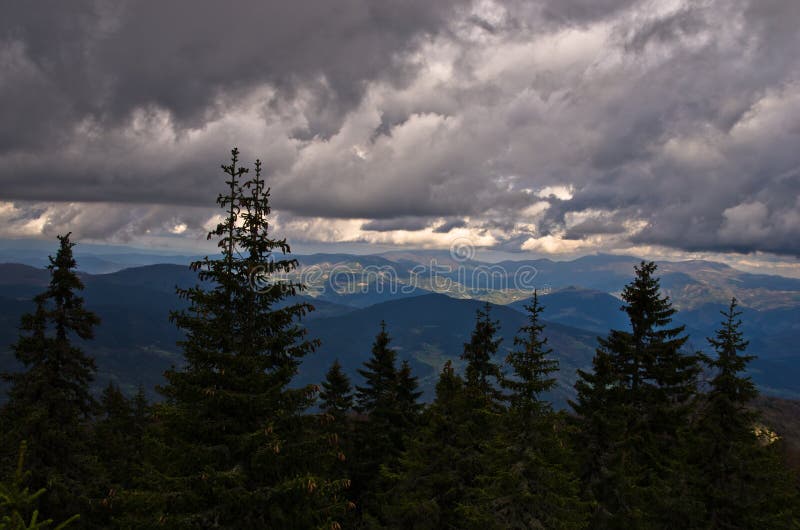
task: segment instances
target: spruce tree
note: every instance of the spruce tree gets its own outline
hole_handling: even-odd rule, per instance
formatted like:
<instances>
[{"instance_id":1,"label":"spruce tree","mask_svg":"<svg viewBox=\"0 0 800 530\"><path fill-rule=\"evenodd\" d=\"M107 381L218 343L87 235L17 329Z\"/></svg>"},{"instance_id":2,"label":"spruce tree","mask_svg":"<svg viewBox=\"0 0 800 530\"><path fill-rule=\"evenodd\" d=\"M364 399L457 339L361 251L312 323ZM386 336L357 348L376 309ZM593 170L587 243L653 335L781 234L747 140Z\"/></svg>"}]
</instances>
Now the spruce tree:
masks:
<instances>
[{"instance_id":1,"label":"spruce tree","mask_svg":"<svg viewBox=\"0 0 800 530\"><path fill-rule=\"evenodd\" d=\"M623 308L630 320L630 331L612 330L606 339L600 339L594 362L595 374L580 373L576 388L579 394L573 407L579 416L580 445L583 449L583 477L596 506L593 523L598 528L628 527L637 528L688 526L695 523L701 507L686 494L689 488L687 463L689 419L699 372L698 356L683 352L686 339L683 326L669 327L675 312L668 297L662 296L654 262L642 262L635 270L635 278L622 292Z\"/></svg>"},{"instance_id":2,"label":"spruce tree","mask_svg":"<svg viewBox=\"0 0 800 530\"><path fill-rule=\"evenodd\" d=\"M500 367L493 361L502 339L497 338L498 323L490 318L490 307L488 302L483 310L478 310L475 327L461 357L467 363L465 380L455 374L449 360L444 366L438 383L436 400L424 414L419 432L411 437L395 471L386 468L384 474L392 485L385 510L391 528L504 528L503 521L498 515L494 497L497 487L497 454L495 450L502 419L499 389L495 386L501 378Z\"/></svg>"},{"instance_id":3,"label":"spruce tree","mask_svg":"<svg viewBox=\"0 0 800 530\"><path fill-rule=\"evenodd\" d=\"M538 293L534 292L531 304L526 306L529 321L515 338L516 349L505 358L512 370L512 377L503 379L503 387L508 390L509 409L503 416L500 426L486 453L484 466L488 471L488 484L482 501L504 528L582 528L586 525L587 507L580 499L580 490L574 467L574 454L568 449L566 423L562 415L554 413L550 404L540 395L554 386L557 380L552 376L558 369L558 363L543 334L545 324L539 319L543 309L538 299Z\"/></svg>"},{"instance_id":4,"label":"spruce tree","mask_svg":"<svg viewBox=\"0 0 800 530\"><path fill-rule=\"evenodd\" d=\"M331 450L335 452L337 462L332 463L332 473L339 473L331 476L343 476L347 474L344 464L352 446L352 440L350 434L350 422L348 416L353 406L353 395L349 377L343 371L339 361L335 360L326 375L326 379L322 383L319 396L321 401L320 406L321 413L320 420L323 432L328 436L328 444Z\"/></svg>"},{"instance_id":5,"label":"spruce tree","mask_svg":"<svg viewBox=\"0 0 800 530\"><path fill-rule=\"evenodd\" d=\"M389 346L391 339L386 329L386 322L381 322L379 332L376 336L371 349L371 356L358 371L365 383L356 387L356 403L355 410L362 415L356 425L356 440L357 454L353 455L352 471L354 491L361 515L365 518L376 517L380 509L378 495L381 486L380 467L387 465L393 465L403 448L404 423L398 404L398 373L396 363L396 352Z\"/></svg>"},{"instance_id":6,"label":"spruce tree","mask_svg":"<svg viewBox=\"0 0 800 530\"><path fill-rule=\"evenodd\" d=\"M508 399L512 408L527 414L534 415L546 411L550 408L548 403L542 399L542 394L555 387L556 379L551 375L558 371L559 363L552 355L553 351L547 344L547 338L543 336L544 325L541 321L541 314L544 309L538 299L538 293L534 291L530 305L526 305L528 323L520 329L520 333L515 337L514 344L516 348L506 357L506 363L512 368L512 378L504 378L501 385L510 392Z\"/></svg>"},{"instance_id":7,"label":"spruce tree","mask_svg":"<svg viewBox=\"0 0 800 530\"><path fill-rule=\"evenodd\" d=\"M501 379L500 368L493 358L497 353L502 340L496 337L499 327L498 321L492 320L490 315L491 307L487 301L483 310L479 309L476 314L476 323L469 342L465 343L461 359L467 361L466 374L466 391L476 399L494 403L499 402L501 395L496 385Z\"/></svg>"},{"instance_id":8,"label":"spruce tree","mask_svg":"<svg viewBox=\"0 0 800 530\"><path fill-rule=\"evenodd\" d=\"M335 421L344 422L347 414L351 409L353 405L353 398L352 389L349 377L343 371L341 365L336 359L326 375L326 379L321 383L322 389L319 394L321 401L320 409L331 415Z\"/></svg>"},{"instance_id":9,"label":"spruce tree","mask_svg":"<svg viewBox=\"0 0 800 530\"><path fill-rule=\"evenodd\" d=\"M446 361L436 386L436 399L424 413L419 431L409 440L407 449L402 453L397 470L385 469L384 473L392 487L388 494L384 513L388 528L409 528L428 529L451 528L476 528L479 524L487 528L498 528L489 511L479 511L477 477L482 474L480 447L475 440L485 438L482 424L476 421L465 392L463 379L455 373L451 361Z\"/></svg>"},{"instance_id":10,"label":"spruce tree","mask_svg":"<svg viewBox=\"0 0 800 530\"><path fill-rule=\"evenodd\" d=\"M4 410L4 424L10 427L4 438L7 444L28 443L28 465L32 483L47 485L47 491L38 499L43 511L55 519L66 519L77 513L83 513L81 524L85 524L91 498L99 493L94 481L99 471L88 445L90 421L97 406L88 388L95 374L95 363L73 341L92 339L94 327L99 323L99 318L84 307L84 301L77 293L83 289L83 283L75 271L76 265L72 250L74 246L68 235L58 236L59 248L55 256L49 259L50 282L46 290L34 298L35 311L22 317L20 338L12 347L17 360L24 366L25 372L3 375L11 384L8 402Z\"/></svg>"},{"instance_id":11,"label":"spruce tree","mask_svg":"<svg viewBox=\"0 0 800 530\"><path fill-rule=\"evenodd\" d=\"M732 298L727 311L721 311L723 321L715 336L707 339L715 352L716 356L704 356L704 361L715 371L707 397L709 405L708 410L713 410L720 419L720 425L732 432L751 431L754 414L746 407L759 393L750 377L745 375L746 366L756 357L745 353L749 344L741 330L742 322L740 318L742 312L737 310L737 300Z\"/></svg>"},{"instance_id":12,"label":"spruce tree","mask_svg":"<svg viewBox=\"0 0 800 530\"><path fill-rule=\"evenodd\" d=\"M574 447L579 463L579 476L582 486L584 500L589 501L592 507L592 528L618 528L626 524L633 528L642 527L642 523L634 520L634 514L617 515L622 509L616 502L634 496L640 471L624 459L625 453L619 449L624 442L628 411L623 389L613 364L612 356L606 349L598 348L592 361L592 371L577 370L578 378L575 385L577 398L569 403L574 411L577 424Z\"/></svg>"},{"instance_id":13,"label":"spruce tree","mask_svg":"<svg viewBox=\"0 0 800 530\"><path fill-rule=\"evenodd\" d=\"M372 418L380 418L391 410L395 395L397 375L396 358L396 352L389 345L391 339L386 329L386 324L383 320L380 324L380 330L373 343L371 350L371 358L364 363L364 368L356 370L364 380L364 385L356 387L356 409L359 413L367 415Z\"/></svg>"},{"instance_id":14,"label":"spruce tree","mask_svg":"<svg viewBox=\"0 0 800 530\"><path fill-rule=\"evenodd\" d=\"M707 340L716 353L703 359L714 372L698 426L699 437L694 453L699 480L697 494L705 503L707 516L705 524L708 528L789 528L800 523L795 518L798 514L796 486L782 463L776 443L760 441L755 433L758 416L748 405L759 395L754 383L745 373L747 366L755 357L745 353L749 342L744 340L737 303L734 297L727 311L722 311L723 321L715 336Z\"/></svg>"},{"instance_id":15,"label":"spruce tree","mask_svg":"<svg viewBox=\"0 0 800 530\"><path fill-rule=\"evenodd\" d=\"M422 394L418 389L419 387L418 378L413 375L410 364L407 360L403 360L397 374L396 383L397 387L396 394L397 407L401 424L404 431L409 431L413 429L417 422L420 413L423 407L419 400Z\"/></svg>"},{"instance_id":16,"label":"spruce tree","mask_svg":"<svg viewBox=\"0 0 800 530\"><path fill-rule=\"evenodd\" d=\"M137 467L142 458L141 441L141 435L138 431L132 403L126 398L117 385L111 381L104 390L100 398L100 416L94 423L94 450L106 470L110 488L116 490L122 487L131 487L131 479L137 472Z\"/></svg>"},{"instance_id":17,"label":"spruce tree","mask_svg":"<svg viewBox=\"0 0 800 530\"><path fill-rule=\"evenodd\" d=\"M302 358L314 350L317 342L308 340L297 320L313 308L307 303L278 304L303 288L294 282L275 280L278 274L293 271L298 262L285 256L291 251L285 239L274 239L269 232L270 192L261 175L261 162L256 160L254 177L245 181L248 169L239 165L238 149L232 150L231 164L221 166L226 176L227 191L216 199L226 216L208 238L217 240L222 258L199 260L190 265L204 284L177 292L190 303L187 310L173 312L171 318L187 337L181 343L185 359L184 366L166 371L167 384L159 390L167 400L153 410L163 441L151 471L149 486L131 497L130 502L145 501L143 527L158 522L175 529L215 526L228 528L310 526L335 522L345 503L342 493L348 482L324 480L318 472L323 465L311 451L322 445L308 436L317 436L302 412L314 402L315 394L313 387L293 388L289 386Z\"/></svg>"}]
</instances>

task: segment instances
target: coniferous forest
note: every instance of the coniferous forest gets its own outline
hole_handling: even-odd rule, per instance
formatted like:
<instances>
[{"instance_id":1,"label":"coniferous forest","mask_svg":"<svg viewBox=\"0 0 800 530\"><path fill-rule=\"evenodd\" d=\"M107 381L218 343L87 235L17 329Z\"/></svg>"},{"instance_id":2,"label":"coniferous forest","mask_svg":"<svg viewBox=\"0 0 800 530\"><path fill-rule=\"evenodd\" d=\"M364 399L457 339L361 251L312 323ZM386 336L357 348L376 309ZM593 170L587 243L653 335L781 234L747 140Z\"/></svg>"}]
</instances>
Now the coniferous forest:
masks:
<instances>
[{"instance_id":1,"label":"coniferous forest","mask_svg":"<svg viewBox=\"0 0 800 530\"><path fill-rule=\"evenodd\" d=\"M434 401L423 404L417 376L392 347L393 322L384 322L377 328L369 357L358 372L362 382L356 385L334 358L324 380L304 387L294 383L301 362L320 346L302 324L312 305L290 302L305 286L281 278L296 267L287 241L271 233L270 194L259 160L249 169L234 148L217 200L222 220L207 236L218 243L219 256L193 262L197 286L177 291L186 304L169 318L182 333L183 363L165 372L159 400L149 402L144 389L129 397L112 383L98 396L90 391L96 363L77 346L104 324L84 301L70 234L61 235L49 265L50 283L35 299L35 310L22 318L13 352L23 370L2 375L8 384L8 398L0 411L0 529L118 528L123 529L345 529L350 528L443 529L783 529L800 527L798 477L786 464L782 443L764 435L751 405L759 392L745 372L753 358L743 337L743 322L735 298L720 316L717 332L702 349L691 346L684 328L672 322L676 312L661 287L656 264L643 261L632 270L620 302L630 328L610 330L598 340L592 366L578 372L575 396L566 410L557 410L544 397L557 381L558 355L544 337L543 302L534 290L527 305L527 320L511 345L502 345L489 303L476 313L472 334L459 353L463 370L448 362L440 369Z\"/></svg>"}]
</instances>

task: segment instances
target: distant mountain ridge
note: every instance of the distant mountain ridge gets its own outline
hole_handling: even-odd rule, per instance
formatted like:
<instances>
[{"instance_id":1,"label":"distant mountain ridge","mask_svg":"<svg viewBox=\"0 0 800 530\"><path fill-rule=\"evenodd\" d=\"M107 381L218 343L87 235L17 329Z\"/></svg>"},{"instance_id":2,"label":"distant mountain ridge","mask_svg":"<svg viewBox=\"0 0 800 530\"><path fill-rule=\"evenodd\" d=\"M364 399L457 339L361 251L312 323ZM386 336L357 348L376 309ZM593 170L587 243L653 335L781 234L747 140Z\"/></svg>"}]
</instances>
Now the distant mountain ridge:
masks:
<instances>
[{"instance_id":1,"label":"distant mountain ridge","mask_svg":"<svg viewBox=\"0 0 800 530\"><path fill-rule=\"evenodd\" d=\"M460 356L475 324L476 313L485 303L480 301L455 299L445 295L433 293L426 295L385 302L341 316L316 320L308 323L309 334L321 340L322 345L319 351L304 362L300 380L304 382L319 382L334 359L338 359L349 373L353 374L370 355L370 346L378 330L381 321L385 321L400 359L409 360L420 378L427 397L431 399L436 377L444 363L449 360L458 368L462 367ZM545 333L558 353L562 368L559 378L559 385L550 398L563 406L571 393L575 370L589 366L594 350L595 333L555 323L549 323ZM503 340L496 361L501 362L513 346L513 338L526 321L525 315L507 306L491 305L491 317L500 323L499 335Z\"/></svg>"},{"instance_id":2,"label":"distant mountain ridge","mask_svg":"<svg viewBox=\"0 0 800 530\"><path fill-rule=\"evenodd\" d=\"M418 295L427 292L446 292L453 297L484 299L501 305L525 298L534 287L546 290L558 290L572 285L614 294L618 292L631 276L633 266L641 261L638 257L602 254L584 256L570 261L555 261L545 258L491 263L468 259L461 260L442 250L398 250L372 255L332 253L291 256L299 261L301 268L293 277L305 279L311 288L319 288L327 282L329 288L313 296L331 301L342 296L343 292L331 293L329 273L335 272L334 277L345 281L345 270L368 271L366 280L381 288L364 290L358 285L351 285L351 294L344 304L361 307L406 295ZM757 309L773 309L787 307L800 307L800 279L742 272L725 264L700 260L658 262L663 287L679 309L691 309L707 303L724 303L735 295L744 305ZM186 265L201 256L153 254L135 251L110 253L105 246L81 245L75 248L79 271L91 274L106 274L129 268L165 264ZM43 241L31 248L0 248L0 262L28 264L41 269L47 262ZM434 281L443 279L449 282L449 286L434 285ZM89 247L94 253L81 253L81 247ZM378 279L378 271L390 272Z\"/></svg>"},{"instance_id":3,"label":"distant mountain ridge","mask_svg":"<svg viewBox=\"0 0 800 530\"><path fill-rule=\"evenodd\" d=\"M419 253L407 252L368 256L324 254L297 257L302 267L295 279L317 278L300 299L312 303L317 309L304 322L312 336L323 340L319 352L306 360L299 380L316 383L336 356L352 374L367 355L380 319L386 319L401 357L409 359L424 381L429 396L436 371L447 358L456 362L473 326L475 309L485 300L508 303L492 305L494 314L501 322L504 344L507 348L524 319L524 308L533 287L540 289L550 336L563 365L556 400L563 403L570 393L575 368L588 367L598 337L606 334L610 328L625 329L628 321L615 294L630 280L637 257L593 255L571 261L533 260L487 264L472 260L458 261L438 251ZM680 309L675 320L686 325L692 347L706 349L705 337L713 334L728 296L735 295L743 302L745 335L751 342L750 350L759 357L750 370L764 392L785 397L800 397L800 281L789 278L744 273L722 264L696 261L660 264L662 284ZM161 382L162 370L182 360L175 342L182 337L168 319L170 311L184 306L175 294L175 287L195 286L198 276L184 264L156 264L123 269L109 274L80 273L87 287L83 294L89 308L99 313L103 320L95 341L85 346L98 359L100 384L114 378L130 389L140 382L151 388ZM16 338L20 314L31 309L31 298L43 290L50 277L46 270L21 264L0 264L0 371L14 366L8 347ZM482 272L487 265L511 278L525 267L535 268L534 282L525 289L494 291L479 285L465 285L461 273ZM415 271L423 273L445 264L463 269L441 273L448 282L411 284L409 280ZM353 291L332 289L330 275L340 273L338 288L354 279ZM381 271L392 270L390 275L381 277ZM433 293L441 285L443 293Z\"/></svg>"},{"instance_id":4,"label":"distant mountain ridge","mask_svg":"<svg viewBox=\"0 0 800 530\"><path fill-rule=\"evenodd\" d=\"M542 290L557 290L572 286L609 293L618 293L632 276L633 266L643 261L637 257L598 254L565 261L542 259L486 263L470 259L459 261L443 251L396 251L374 256L336 254L296 256L302 266L295 277L302 278L304 272L312 268L316 274L308 276L311 287L320 288L328 279L324 274L338 271L341 279L343 270L366 271L365 279L385 289L393 283L425 291L442 292L458 298L476 298L500 304L511 303L527 297L534 288ZM742 272L725 264L699 260L679 262L658 262L662 287L679 309L691 309L707 303L726 303L734 295L745 305L757 309L771 309L800 306L800 279ZM382 268L391 269L391 277L380 283L376 273Z\"/></svg>"}]
</instances>

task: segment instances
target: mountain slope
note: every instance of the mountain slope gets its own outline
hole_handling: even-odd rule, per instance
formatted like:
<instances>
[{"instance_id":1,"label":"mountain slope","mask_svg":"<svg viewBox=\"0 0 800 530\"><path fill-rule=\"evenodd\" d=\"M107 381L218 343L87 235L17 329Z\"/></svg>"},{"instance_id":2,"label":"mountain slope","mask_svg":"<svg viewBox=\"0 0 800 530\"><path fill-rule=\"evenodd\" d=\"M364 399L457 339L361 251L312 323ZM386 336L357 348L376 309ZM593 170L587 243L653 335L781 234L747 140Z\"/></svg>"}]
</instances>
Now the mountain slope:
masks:
<instances>
[{"instance_id":1,"label":"mountain slope","mask_svg":"<svg viewBox=\"0 0 800 530\"><path fill-rule=\"evenodd\" d=\"M465 293L448 284L455 298L417 288L398 293L381 287L410 287L406 284L391 284L397 278L374 275L354 292L318 291L311 289L297 299L310 302L318 308L304 320L313 337L322 338L321 352L308 360L302 373L304 382L318 382L334 357L340 357L352 373L366 359L380 320L386 319L401 356L411 360L429 392L439 368L446 358L457 360L474 324L474 312L482 303L470 297L507 297L507 293L478 289ZM181 360L176 343L181 335L168 320L169 312L184 306L175 294L175 286L188 287L197 284L197 276L185 265L159 265L130 268L104 275L84 274L86 305L103 319L95 340L85 346L99 361L98 385L115 378L130 388L140 382L150 387L161 381L162 370ZM707 349L706 337L714 334L725 301L707 301L711 283L724 290L744 285L744 294L775 287L758 308L744 307L744 336L751 341L749 352L758 356L750 371L763 392L784 397L800 397L800 306L775 303L795 295L795 279L745 274L720 264L695 261L666 265L662 282L669 293L691 298L687 308L676 313L676 322L686 324L692 348ZM542 296L551 342L562 359L561 402L569 392L575 369L589 364L597 335L605 335L610 328L627 329L627 322L619 300L605 291L585 288L579 281L587 278L597 283L618 282L617 290L628 281L634 257L591 256L570 262L530 261L538 264L536 279L559 277L581 287L566 287ZM0 264L0 371L14 366L7 346L16 340L20 314L31 309L30 298L42 291L49 279L48 271L17 264ZM312 256L307 262L328 271L343 263L347 283L351 269L375 271L392 265L388 257L336 255ZM508 348L525 317L521 311L531 292L520 290L511 299L522 298L507 306L493 306L493 313L501 322L504 346ZM407 271L416 265L408 253L388 256L404 262L397 269ZM466 262L465 270L481 271L479 262ZM511 274L522 262L508 262L506 273ZM443 257L429 252L416 260Z\"/></svg>"},{"instance_id":2,"label":"mountain slope","mask_svg":"<svg viewBox=\"0 0 800 530\"><path fill-rule=\"evenodd\" d=\"M476 300L461 300L437 293L378 304L343 316L309 322L308 326L311 336L321 339L322 345L318 353L304 361L301 382L320 382L330 364L337 358L348 373L353 374L370 355L370 346L382 320L387 322L388 329L399 357L410 361L415 371L420 377L426 397L430 397L439 371L446 360L452 360L457 368L463 366L459 357L475 323L475 313L484 303ZM588 367L594 350L595 333L558 324L549 324L545 332L561 363L560 386L552 397L560 404L564 404L566 397L570 395L575 369ZM500 321L501 353L496 360L501 361L513 345L513 338L525 321L525 315L509 307L491 305L491 316Z\"/></svg>"},{"instance_id":3,"label":"mountain slope","mask_svg":"<svg viewBox=\"0 0 800 530\"><path fill-rule=\"evenodd\" d=\"M540 301L544 308L542 315L545 320L594 332L600 335L605 335L609 329L627 329L629 325L626 315L621 309L622 303L619 299L604 292L576 287L569 287L540 295ZM512 308L524 312L524 307L530 303L529 298L508 304Z\"/></svg>"}]
</instances>

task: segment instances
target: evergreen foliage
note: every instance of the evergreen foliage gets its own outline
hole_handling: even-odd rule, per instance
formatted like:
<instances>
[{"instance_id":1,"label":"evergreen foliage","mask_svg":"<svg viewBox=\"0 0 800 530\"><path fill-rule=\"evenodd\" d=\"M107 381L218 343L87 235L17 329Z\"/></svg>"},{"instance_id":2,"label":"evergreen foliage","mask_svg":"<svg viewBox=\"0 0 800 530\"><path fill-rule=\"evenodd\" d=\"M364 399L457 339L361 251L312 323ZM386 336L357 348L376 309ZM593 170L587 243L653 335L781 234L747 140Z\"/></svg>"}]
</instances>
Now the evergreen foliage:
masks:
<instances>
[{"instance_id":1,"label":"evergreen foliage","mask_svg":"<svg viewBox=\"0 0 800 530\"><path fill-rule=\"evenodd\" d=\"M387 472L390 484L395 484L389 493L385 514L386 528L405 528L431 529L448 528L502 528L485 505L482 487L486 475L484 454L489 433L493 432L495 416L485 408L476 414L473 398L468 397L463 379L455 373L449 360L443 367L436 388L436 399L425 412L417 435L408 441L408 447L401 457L397 472Z\"/></svg>"},{"instance_id":2,"label":"evergreen foliage","mask_svg":"<svg viewBox=\"0 0 800 530\"><path fill-rule=\"evenodd\" d=\"M109 487L108 495L104 500L107 505L112 502L118 490L134 486L132 478L141 473L141 463L145 457L143 439L148 420L148 406L141 387L133 400L127 399L118 386L111 381L103 392L100 399L100 414L94 425L94 450L104 467Z\"/></svg>"},{"instance_id":3,"label":"evergreen foliage","mask_svg":"<svg viewBox=\"0 0 800 530\"><path fill-rule=\"evenodd\" d=\"M494 517L505 528L582 528L586 525L587 507L580 501L580 489L574 467L574 458L567 446L566 422L562 415L554 413L550 405L542 397L542 393L551 389L556 381L553 375L558 369L558 363L543 334L545 324L539 319L544 308L539 304L538 293L534 291L531 304L526 306L529 320L515 339L516 349L507 356L506 361L512 370L512 378L503 379L503 385L508 391L509 410L503 415L503 421L490 447L487 465L492 471L491 486L488 490L486 502Z\"/></svg>"},{"instance_id":4,"label":"evergreen foliage","mask_svg":"<svg viewBox=\"0 0 800 530\"><path fill-rule=\"evenodd\" d=\"M501 385L510 392L508 399L512 410L520 412L525 415L535 415L549 410L549 404L542 399L542 394L552 389L556 383L556 379L551 375L558 371L558 360L552 357L553 351L547 346L547 338L543 336L544 325L541 321L541 314L544 309L539 302L538 294L535 290L530 305L524 306L528 313L528 324L520 328L520 334L515 337L514 343L517 348L507 355L506 362L512 369L512 378L504 378Z\"/></svg>"},{"instance_id":5,"label":"evergreen foliage","mask_svg":"<svg viewBox=\"0 0 800 530\"><path fill-rule=\"evenodd\" d=\"M419 385L418 378L413 375L409 362L407 360L403 360L397 373L396 386L396 404L398 412L398 418L399 424L404 433L412 431L416 425L423 407L419 400L422 395L422 391L418 391Z\"/></svg>"},{"instance_id":6,"label":"evergreen foliage","mask_svg":"<svg viewBox=\"0 0 800 530\"><path fill-rule=\"evenodd\" d=\"M239 165L238 150L232 149L231 165L222 165L228 190L216 200L227 216L208 237L217 239L222 258L201 260L190 265L204 285L177 291L189 304L189 309L173 312L171 318L187 335L182 345L186 366L166 371L167 384L160 390L167 401L155 407L154 414L161 441L148 483L159 495L141 494L139 498L150 501L142 527L159 523L173 528L228 527L313 527L334 522L345 503L341 493L347 486L347 480L324 480L314 471L322 465L312 452L322 444L308 437L322 436L307 427L310 420L301 414L315 399L314 387L295 389L288 387L303 357L314 350L315 342L307 339L297 320L313 308L307 303L276 305L303 287L276 277L297 267L297 261L284 256L291 250L285 239L273 239L268 232L269 192L261 176L261 162L256 160L254 177L245 181L248 169Z\"/></svg>"},{"instance_id":7,"label":"evergreen foliage","mask_svg":"<svg viewBox=\"0 0 800 530\"><path fill-rule=\"evenodd\" d=\"M715 336L708 339L716 355L704 357L706 362L714 372L698 426L699 436L693 463L699 478L697 493L706 507L706 525L711 528L790 528L798 525L797 516L798 501L796 489L782 464L777 441L759 439L755 431L758 417L747 405L758 395L757 389L749 377L744 374L747 365L755 356L745 354L748 342L744 340L737 303L734 297L727 311L721 312L723 320Z\"/></svg>"},{"instance_id":8,"label":"evergreen foliage","mask_svg":"<svg viewBox=\"0 0 800 530\"><path fill-rule=\"evenodd\" d=\"M496 338L497 323L491 320L488 303L477 315L475 328L468 343L464 344L462 359L467 361L465 381L456 375L450 362L445 363L436 388L436 400L426 412L418 433L410 439L395 472L385 470L385 474L394 485L390 493L385 520L390 528L503 528L502 519L497 517L492 492L497 463L492 452L492 445L499 430L502 417L499 391L494 385L500 378L500 368L492 359L499 349L500 339Z\"/></svg>"},{"instance_id":9,"label":"evergreen foliage","mask_svg":"<svg viewBox=\"0 0 800 530\"><path fill-rule=\"evenodd\" d=\"M364 380L364 386L356 386L356 409L359 413L367 415L374 419L382 418L388 415L395 397L397 373L396 362L396 352L389 345L391 339L386 330L386 323L381 321L381 328L374 341L371 350L371 358L364 363L364 368L356 370Z\"/></svg>"},{"instance_id":10,"label":"evergreen foliage","mask_svg":"<svg viewBox=\"0 0 800 530\"><path fill-rule=\"evenodd\" d=\"M404 437L414 428L420 406L417 401L421 394L417 391L418 384L407 363L403 363L399 372L396 363L396 352L389 346L391 339L387 331L385 322L381 322L381 328L373 343L370 358L358 372L364 378L364 386L356 386L356 411L363 415L356 425L356 444L358 448L357 459L352 468L354 492L363 518L377 517L380 509L381 467L386 466L393 467L404 448Z\"/></svg>"},{"instance_id":11,"label":"evergreen foliage","mask_svg":"<svg viewBox=\"0 0 800 530\"><path fill-rule=\"evenodd\" d=\"M469 342L465 343L461 359L467 362L466 373L466 388L468 393L476 399L495 403L500 400L501 395L496 385L501 379L501 374L499 366L493 359L497 353L502 340L496 337L499 322L491 319L490 312L491 307L487 301L483 310L477 310L475 328L472 333Z\"/></svg>"},{"instance_id":12,"label":"evergreen foliage","mask_svg":"<svg viewBox=\"0 0 800 530\"><path fill-rule=\"evenodd\" d=\"M0 482L0 530L42 530L46 529L61 530L78 520L80 516L76 514L70 517L65 521L54 526L53 519L47 519L39 520L39 511L33 507L46 492L45 487L32 492L25 484L30 481L31 472L25 469L25 460L27 445L24 441L20 445L17 465L10 480Z\"/></svg>"},{"instance_id":13,"label":"evergreen foliage","mask_svg":"<svg viewBox=\"0 0 800 530\"><path fill-rule=\"evenodd\" d=\"M587 495L595 501L593 526L599 528L641 528L691 526L701 511L701 506L687 494L689 483L686 454L689 449L687 433L700 368L697 356L681 351L687 339L682 326L669 327L675 311L668 297L662 296L654 262L642 262L635 270L635 279L622 291L623 308L630 320L630 331L612 330L607 338L600 339L594 362L595 374L580 373L576 388L578 395L573 407L579 418L579 447L583 448L583 477Z\"/></svg>"},{"instance_id":14,"label":"evergreen foliage","mask_svg":"<svg viewBox=\"0 0 800 530\"><path fill-rule=\"evenodd\" d=\"M407 359L399 363L385 321L381 324L355 388L337 359L319 385L293 385L301 361L316 348L299 321L313 307L286 299L301 292L303 286L284 279L297 265L285 240L273 238L269 230L270 195L258 160L252 177L233 149L231 164L223 166L228 190L217 199L226 216L208 237L216 240L222 257L192 263L200 281L194 288L177 290L189 306L170 315L183 334L184 363L167 371L162 402L149 405L142 387L130 398L112 381L96 400L88 390L96 368L76 344L91 339L99 319L84 307L69 234L59 238L59 251L50 261L49 287L34 299L34 311L24 316L13 352L25 371L2 375L10 383L9 400L0 411L0 443L8 461L0 464L0 530L83 528L255 528L592 529L800 528L800 500L797 477L787 470L781 439L766 435L751 407L759 392L746 373L751 360L735 298L730 304L706 354L687 352L685 328L671 324L676 311L661 290L654 263L642 262L620 296L631 327L612 330L599 340L590 370L579 370L572 415L554 411L546 395L555 388L559 363L544 334L543 307L535 290L511 351L503 352L489 304L478 310L474 328L461 353L462 375L447 360L440 371L434 402L423 407L419 383ZM701 360L709 368L710 380L699 383ZM505 352L505 368L495 360Z\"/></svg>"},{"instance_id":15,"label":"evergreen foliage","mask_svg":"<svg viewBox=\"0 0 800 530\"><path fill-rule=\"evenodd\" d=\"M321 410L330 415L338 422L344 422L346 416L353 406L353 397L352 388L349 377L343 371L341 365L336 359L327 373L320 392L321 406Z\"/></svg>"},{"instance_id":16,"label":"evergreen foliage","mask_svg":"<svg viewBox=\"0 0 800 530\"><path fill-rule=\"evenodd\" d=\"M76 340L90 340L93 336L93 329L99 322L98 316L86 309L78 292L83 289L83 283L75 271L76 265L72 250L74 246L68 235L58 236L59 248L55 256L49 259L50 282L46 290L34 298L35 311L22 317L20 338L12 347L15 356L25 368L23 372L3 375L11 384L8 403L3 411L4 424L9 426L9 432L3 433L6 446L26 440L28 444L28 463L32 484L47 484L47 490L39 500L42 509L55 519L66 519L77 513L87 513L93 498L97 498L100 490L96 482L102 473L89 446L90 422L97 405L88 388L95 374L95 362L72 343Z\"/></svg>"},{"instance_id":17,"label":"evergreen foliage","mask_svg":"<svg viewBox=\"0 0 800 530\"><path fill-rule=\"evenodd\" d=\"M324 473L326 477L333 479L350 478L349 459L354 446L352 432L352 428L349 416L353 405L353 397L352 388L349 377L345 374L338 360L335 360L322 383L322 388L319 395L321 399L319 421L319 429L327 438L327 445L325 449L331 456L328 460L328 466Z\"/></svg>"}]
</instances>

